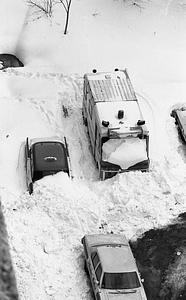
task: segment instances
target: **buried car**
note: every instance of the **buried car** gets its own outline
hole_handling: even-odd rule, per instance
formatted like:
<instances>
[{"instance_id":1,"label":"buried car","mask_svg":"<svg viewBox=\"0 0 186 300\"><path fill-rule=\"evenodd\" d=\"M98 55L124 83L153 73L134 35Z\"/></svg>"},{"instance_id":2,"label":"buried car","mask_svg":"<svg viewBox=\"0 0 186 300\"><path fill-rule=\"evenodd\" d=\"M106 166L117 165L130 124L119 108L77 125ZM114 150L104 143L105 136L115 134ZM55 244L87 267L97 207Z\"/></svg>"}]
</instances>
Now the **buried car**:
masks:
<instances>
[{"instance_id":1,"label":"buried car","mask_svg":"<svg viewBox=\"0 0 186 300\"><path fill-rule=\"evenodd\" d=\"M71 177L70 160L68 149L68 145L64 137L64 144L58 137L46 138L37 138L29 140L27 136L25 148L26 164L26 181L28 190L31 195L33 191L33 183L38 180L45 176L55 174L61 171L66 172L70 178Z\"/></svg>"},{"instance_id":2,"label":"buried car","mask_svg":"<svg viewBox=\"0 0 186 300\"><path fill-rule=\"evenodd\" d=\"M7 68L16 67L24 67L24 65L16 56L11 54L3 53L4 54L0 54L0 70L3 70Z\"/></svg>"},{"instance_id":3,"label":"buried car","mask_svg":"<svg viewBox=\"0 0 186 300\"><path fill-rule=\"evenodd\" d=\"M89 275L94 295L96 300L110 300L108 299L116 300L147 300L145 292L140 277L138 269L129 244L125 236L124 235L106 234L96 234L94 235L85 235L82 239L82 243L84 248L85 262L85 270Z\"/></svg>"},{"instance_id":4,"label":"buried car","mask_svg":"<svg viewBox=\"0 0 186 300\"><path fill-rule=\"evenodd\" d=\"M181 108L177 108L172 110L170 115L175 119L175 124L177 125L181 135L182 139L186 142L186 107L179 107Z\"/></svg>"}]
</instances>

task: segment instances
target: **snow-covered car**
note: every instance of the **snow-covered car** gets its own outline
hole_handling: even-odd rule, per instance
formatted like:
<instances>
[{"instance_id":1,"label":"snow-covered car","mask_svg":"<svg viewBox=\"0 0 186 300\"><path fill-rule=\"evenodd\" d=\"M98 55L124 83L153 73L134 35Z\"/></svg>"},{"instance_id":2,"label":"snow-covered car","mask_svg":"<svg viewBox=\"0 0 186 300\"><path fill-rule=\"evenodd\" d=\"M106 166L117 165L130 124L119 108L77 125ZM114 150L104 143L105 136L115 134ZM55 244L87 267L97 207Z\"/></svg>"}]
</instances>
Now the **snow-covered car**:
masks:
<instances>
[{"instance_id":1,"label":"snow-covered car","mask_svg":"<svg viewBox=\"0 0 186 300\"><path fill-rule=\"evenodd\" d=\"M141 281L139 272L133 255L129 243L124 235L106 234L95 234L91 235L85 235L82 239L82 243L84 248L85 264L85 270L88 274L90 278L91 284L94 294L96 300L147 300L147 298Z\"/></svg>"},{"instance_id":2,"label":"snow-covered car","mask_svg":"<svg viewBox=\"0 0 186 300\"><path fill-rule=\"evenodd\" d=\"M71 177L70 160L68 149L68 145L64 137L64 144L58 137L44 138L37 138L29 140L27 136L25 147L26 167L26 177L27 187L30 194L32 194L33 190L33 183L38 180L45 176L55 174L61 171L66 172L70 178Z\"/></svg>"},{"instance_id":3,"label":"snow-covered car","mask_svg":"<svg viewBox=\"0 0 186 300\"><path fill-rule=\"evenodd\" d=\"M181 134L181 136L186 143L186 107L180 107L182 108L173 109L170 115L171 115L171 117L175 118L175 123L178 127L179 130Z\"/></svg>"}]
</instances>

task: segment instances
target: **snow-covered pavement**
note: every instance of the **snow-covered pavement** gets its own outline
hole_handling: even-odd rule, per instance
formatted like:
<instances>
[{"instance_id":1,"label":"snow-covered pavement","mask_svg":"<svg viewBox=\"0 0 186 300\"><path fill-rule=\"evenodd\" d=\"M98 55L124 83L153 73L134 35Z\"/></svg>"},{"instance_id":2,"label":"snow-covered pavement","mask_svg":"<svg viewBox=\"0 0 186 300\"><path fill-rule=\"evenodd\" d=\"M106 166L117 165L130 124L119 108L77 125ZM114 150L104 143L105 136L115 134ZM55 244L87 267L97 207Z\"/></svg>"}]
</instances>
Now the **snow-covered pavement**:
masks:
<instances>
[{"instance_id":1,"label":"snow-covered pavement","mask_svg":"<svg viewBox=\"0 0 186 300\"><path fill-rule=\"evenodd\" d=\"M1 19L4 25L0 29L1 51L18 54L25 64L24 68L10 69L0 73L0 100L1 104L0 117L0 197L6 221L12 258L21 300L35 300L92 299L89 284L83 268L84 264L81 237L86 233L106 232L125 233L128 238L134 241L149 229L161 227L169 223L180 213L186 210L185 196L186 192L186 167L183 146L179 140L174 121L170 116L170 111L174 104L182 102L186 99L185 68L185 53L186 45L184 35L186 20L185 1L157 1L139 2L140 7L132 5L132 1L89 0L85 5L84 1L74 1L70 17L69 33L63 37L64 15L60 9L55 11L51 19L45 17L33 20L28 19L28 8L22 0L11 6L11 0L2 0L0 11L10 9L6 18ZM82 120L82 112L83 74L96 68L101 71L108 71L118 67L122 69L127 68L139 100L150 134L150 169L149 173L133 172L119 175L103 182L99 181L98 174L92 155L87 133ZM56 135L61 136L65 135L68 141L74 179L70 180L65 174L61 173L43 178L34 184L34 193L31 197L26 190L25 177L24 144L26 137L49 137Z\"/></svg>"}]
</instances>

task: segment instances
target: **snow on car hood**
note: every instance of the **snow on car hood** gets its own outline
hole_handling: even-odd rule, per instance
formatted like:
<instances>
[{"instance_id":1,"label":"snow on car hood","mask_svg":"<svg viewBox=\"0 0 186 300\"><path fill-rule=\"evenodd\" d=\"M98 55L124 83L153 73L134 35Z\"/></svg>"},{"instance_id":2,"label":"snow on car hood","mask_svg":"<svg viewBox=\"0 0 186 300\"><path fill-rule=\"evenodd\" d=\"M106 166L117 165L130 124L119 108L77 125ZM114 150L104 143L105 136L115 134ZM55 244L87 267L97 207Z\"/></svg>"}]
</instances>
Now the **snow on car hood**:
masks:
<instances>
[{"instance_id":1,"label":"snow on car hood","mask_svg":"<svg viewBox=\"0 0 186 300\"><path fill-rule=\"evenodd\" d=\"M143 298L139 290L102 290L103 295L104 295L103 299L106 300L147 300Z\"/></svg>"},{"instance_id":2,"label":"snow on car hood","mask_svg":"<svg viewBox=\"0 0 186 300\"><path fill-rule=\"evenodd\" d=\"M111 139L104 143L102 147L103 152L102 159L111 163L119 165L122 169L126 169L134 165L147 159L146 144L146 140L144 140L137 138L129 138L125 139Z\"/></svg>"}]
</instances>

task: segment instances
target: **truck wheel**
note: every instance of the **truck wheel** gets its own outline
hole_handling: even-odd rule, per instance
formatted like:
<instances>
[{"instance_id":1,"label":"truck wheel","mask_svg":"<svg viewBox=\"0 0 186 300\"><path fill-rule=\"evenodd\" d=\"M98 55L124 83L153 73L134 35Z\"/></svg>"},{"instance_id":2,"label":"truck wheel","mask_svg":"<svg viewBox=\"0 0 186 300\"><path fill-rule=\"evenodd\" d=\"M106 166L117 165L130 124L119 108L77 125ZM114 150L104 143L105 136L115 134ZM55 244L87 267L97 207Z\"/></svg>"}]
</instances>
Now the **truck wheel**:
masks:
<instances>
[{"instance_id":1,"label":"truck wheel","mask_svg":"<svg viewBox=\"0 0 186 300\"><path fill-rule=\"evenodd\" d=\"M33 192L33 182L31 182L28 187L29 194L31 195Z\"/></svg>"},{"instance_id":2,"label":"truck wheel","mask_svg":"<svg viewBox=\"0 0 186 300\"><path fill-rule=\"evenodd\" d=\"M100 180L103 181L104 181L105 177L104 179L104 173L101 169L100 171Z\"/></svg>"},{"instance_id":3,"label":"truck wheel","mask_svg":"<svg viewBox=\"0 0 186 300\"><path fill-rule=\"evenodd\" d=\"M87 119L83 117L83 123L86 127L87 125Z\"/></svg>"},{"instance_id":4,"label":"truck wheel","mask_svg":"<svg viewBox=\"0 0 186 300\"><path fill-rule=\"evenodd\" d=\"M83 110L82 111L83 123L86 127L87 125L87 119L85 118Z\"/></svg>"},{"instance_id":5,"label":"truck wheel","mask_svg":"<svg viewBox=\"0 0 186 300\"><path fill-rule=\"evenodd\" d=\"M86 273L87 275L88 273L88 269L86 263L86 261L84 265L84 269Z\"/></svg>"}]
</instances>

